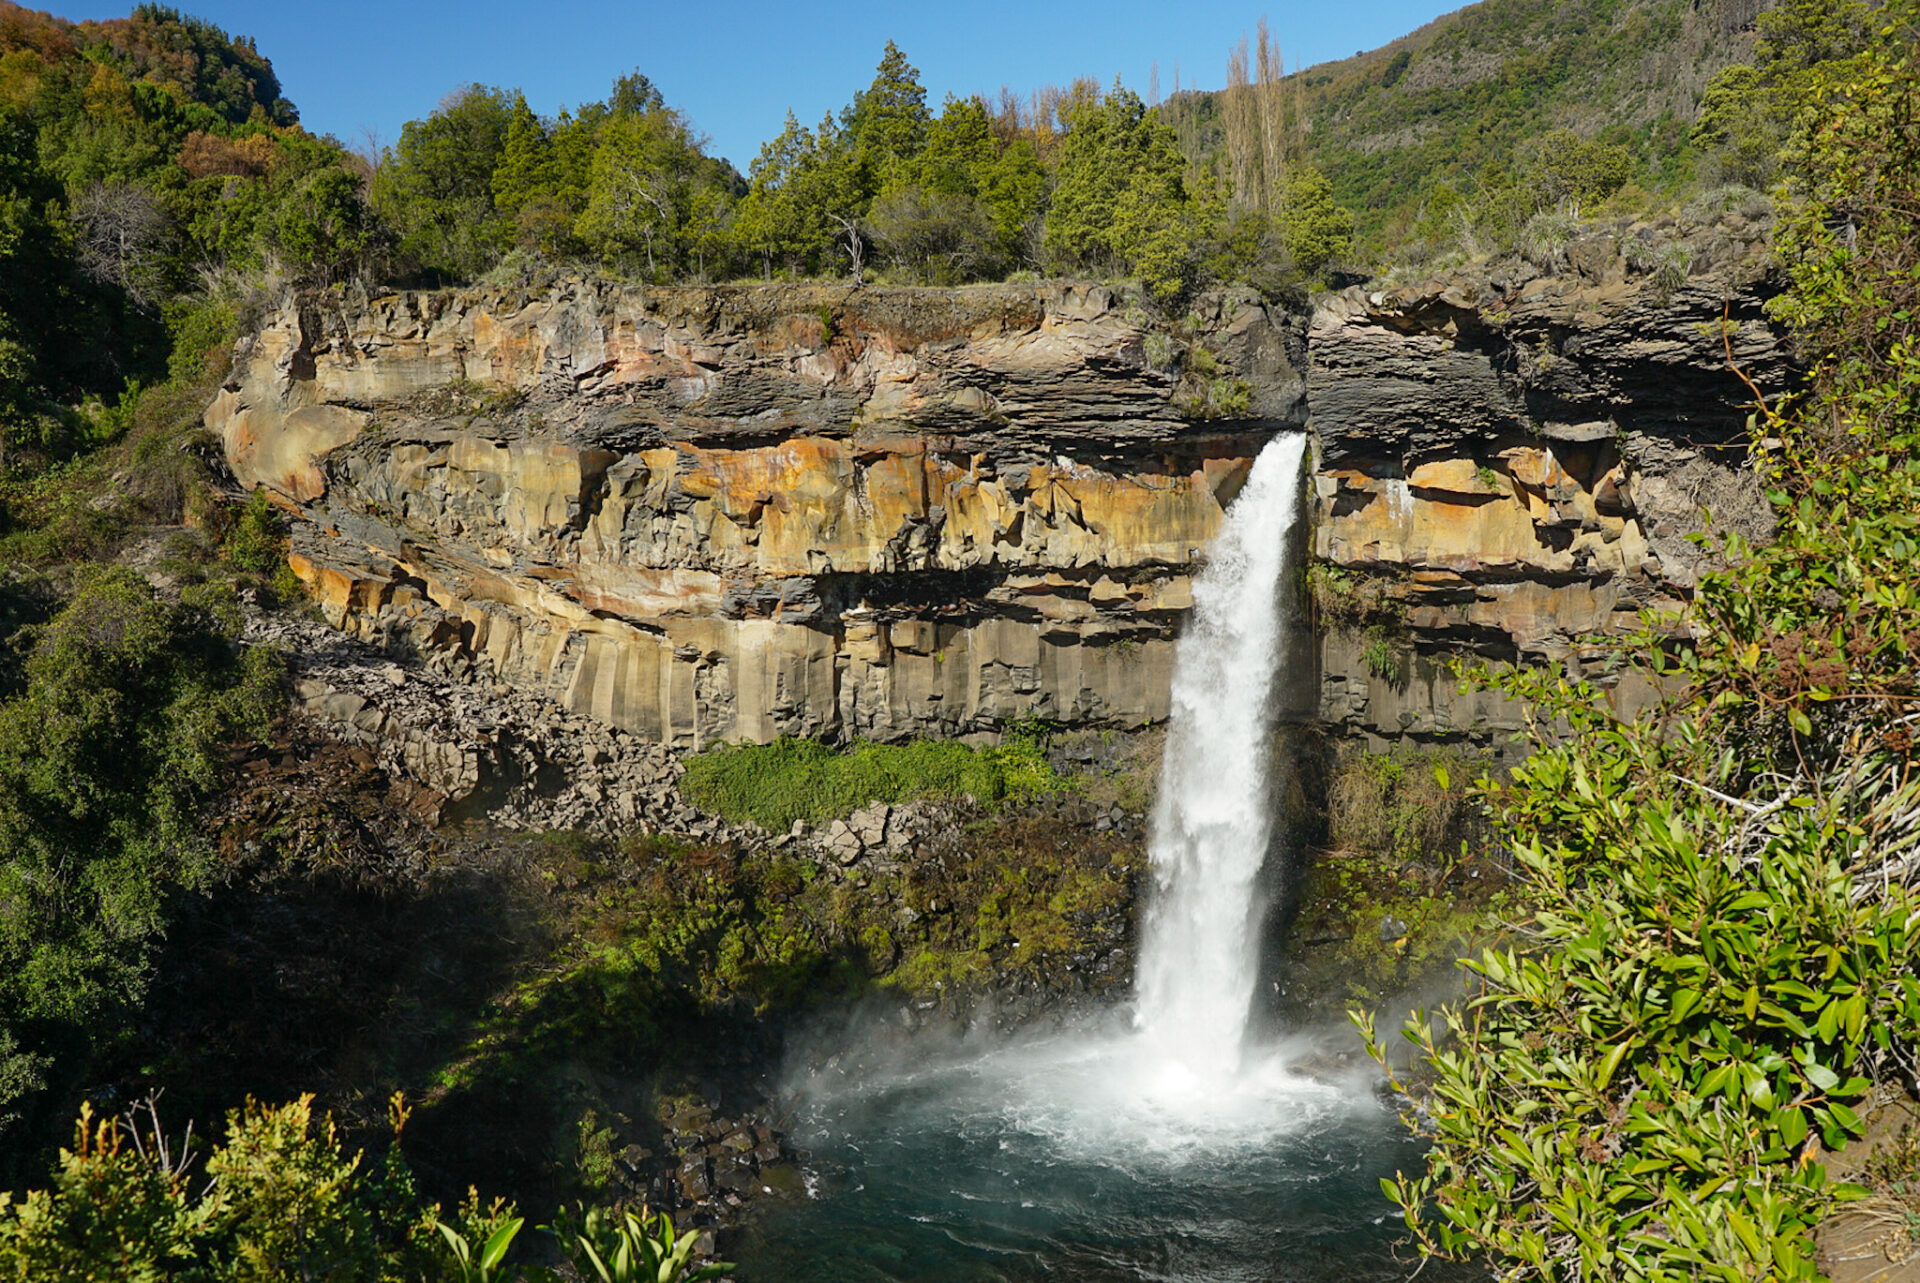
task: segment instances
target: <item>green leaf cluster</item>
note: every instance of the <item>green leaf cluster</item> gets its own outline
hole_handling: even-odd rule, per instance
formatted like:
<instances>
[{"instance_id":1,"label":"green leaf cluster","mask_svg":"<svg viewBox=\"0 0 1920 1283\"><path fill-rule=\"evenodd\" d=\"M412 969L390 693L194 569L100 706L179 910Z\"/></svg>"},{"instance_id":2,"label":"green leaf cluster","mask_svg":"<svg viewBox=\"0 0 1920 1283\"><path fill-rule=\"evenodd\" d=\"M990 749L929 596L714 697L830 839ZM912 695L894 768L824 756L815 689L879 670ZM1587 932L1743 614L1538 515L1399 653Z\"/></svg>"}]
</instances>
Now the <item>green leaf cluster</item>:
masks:
<instances>
[{"instance_id":1,"label":"green leaf cluster","mask_svg":"<svg viewBox=\"0 0 1920 1283\"><path fill-rule=\"evenodd\" d=\"M1516 676L1508 690L1568 719L1575 737L1534 755L1495 798L1532 910L1514 929L1518 939L1470 961L1478 991L1430 1023L1409 1023L1429 1095L1417 1128L1434 1141L1426 1173L1388 1182L1426 1249L1450 1256L1490 1250L1539 1278L1681 1278L1814 1277L1809 1230L1831 1200L1817 1154L1855 1133L1875 1069L1920 1034L1920 986L1905 965L1917 945L1907 896L1858 897L1852 875L1873 849L1861 816L1881 814L1893 800L1874 793L1869 771L1851 788L1784 792L1764 805L1747 799L1749 765L1685 726L1660 732L1612 722L1591 692Z\"/></svg>"},{"instance_id":2,"label":"green leaf cluster","mask_svg":"<svg viewBox=\"0 0 1920 1283\"><path fill-rule=\"evenodd\" d=\"M204 1157L194 1152L191 1129L178 1139L164 1134L152 1103L119 1119L96 1120L90 1105L82 1108L72 1147L61 1151L50 1186L17 1197L0 1192L0 1280L64 1279L90 1283L290 1283L296 1280L335 1279L390 1283L556 1283L563 1275L544 1267L506 1261L525 1220L501 1199L484 1204L473 1190L447 1220L438 1204L422 1207L398 1143L409 1112L397 1096L388 1111L395 1132L382 1162L370 1164L364 1151L350 1152L331 1117L315 1112L311 1095L281 1106L248 1103L228 1114L223 1140ZM732 1272L731 1264L695 1260L696 1232L676 1235L668 1217L563 1210L546 1229L579 1278L615 1283L698 1283Z\"/></svg>"}]
</instances>

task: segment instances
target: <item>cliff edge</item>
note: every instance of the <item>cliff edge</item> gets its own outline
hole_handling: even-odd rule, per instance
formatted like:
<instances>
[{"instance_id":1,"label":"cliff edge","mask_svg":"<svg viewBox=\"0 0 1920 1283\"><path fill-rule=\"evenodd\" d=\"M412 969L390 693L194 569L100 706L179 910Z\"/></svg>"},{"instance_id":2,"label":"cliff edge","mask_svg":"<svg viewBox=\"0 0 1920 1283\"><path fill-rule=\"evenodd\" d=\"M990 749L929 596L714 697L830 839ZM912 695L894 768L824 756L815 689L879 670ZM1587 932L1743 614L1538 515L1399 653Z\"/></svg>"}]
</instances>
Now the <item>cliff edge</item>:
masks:
<instances>
[{"instance_id":1,"label":"cliff edge","mask_svg":"<svg viewBox=\"0 0 1920 1283\"><path fill-rule=\"evenodd\" d=\"M1482 737L1518 722L1496 698L1454 692L1452 654L1580 664L1587 635L1616 630L1646 606L1682 605L1699 563L1703 505L1724 523L1764 527L1765 509L1746 463L1744 387L1727 366L1727 349L1752 378L1784 378L1787 355L1763 317L1757 234L1678 283L1637 271L1621 236L1587 238L1559 274L1478 272L1391 290L1354 288L1307 309L1236 291L1211 294L1171 322L1106 286L1056 283L935 290L809 285L646 288L572 279L535 289L289 296L240 347L231 378L207 413L241 482L270 487L297 517L292 560L331 624L457 676L547 695L580 713L676 748L791 735L880 738L991 733L1020 718L1131 728L1166 716L1172 641L1190 599L1190 575L1263 442L1281 430L1314 433L1312 553L1323 563L1374 584L1392 629L1321 629L1317 670L1293 690L1293 713L1373 736Z\"/></svg>"}]
</instances>

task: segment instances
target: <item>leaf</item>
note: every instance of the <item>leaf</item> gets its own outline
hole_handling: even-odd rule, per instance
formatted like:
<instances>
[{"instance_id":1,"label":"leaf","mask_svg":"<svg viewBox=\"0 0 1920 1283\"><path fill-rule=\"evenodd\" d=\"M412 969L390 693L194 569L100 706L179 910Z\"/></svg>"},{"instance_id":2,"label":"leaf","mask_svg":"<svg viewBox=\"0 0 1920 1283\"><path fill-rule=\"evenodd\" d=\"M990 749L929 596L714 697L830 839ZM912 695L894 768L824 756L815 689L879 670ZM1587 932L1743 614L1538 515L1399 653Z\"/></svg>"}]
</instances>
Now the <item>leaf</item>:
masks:
<instances>
[{"instance_id":1,"label":"leaf","mask_svg":"<svg viewBox=\"0 0 1920 1283\"><path fill-rule=\"evenodd\" d=\"M1738 1209L1733 1207L1728 1207L1725 1214L1728 1223L1753 1257L1763 1259L1769 1256L1751 1220Z\"/></svg>"},{"instance_id":2,"label":"leaf","mask_svg":"<svg viewBox=\"0 0 1920 1283\"><path fill-rule=\"evenodd\" d=\"M1595 1079L1596 1089L1603 1090L1608 1086L1622 1061L1630 1049L1630 1044L1623 1042L1610 1049L1601 1060Z\"/></svg>"},{"instance_id":3,"label":"leaf","mask_svg":"<svg viewBox=\"0 0 1920 1283\"><path fill-rule=\"evenodd\" d=\"M490 1271L497 1267L524 1223L524 1218L515 1218L501 1224L486 1241L481 1251L480 1268L484 1271Z\"/></svg>"},{"instance_id":4,"label":"leaf","mask_svg":"<svg viewBox=\"0 0 1920 1283\"><path fill-rule=\"evenodd\" d=\"M456 1259L464 1266L471 1258L471 1250L468 1241L452 1227L442 1222L435 1221L434 1226L446 1240Z\"/></svg>"},{"instance_id":5,"label":"leaf","mask_svg":"<svg viewBox=\"0 0 1920 1283\"><path fill-rule=\"evenodd\" d=\"M1839 1035L1839 1003L1830 1000L1822 1008L1816 1021L1815 1030L1821 1042L1832 1043Z\"/></svg>"}]
</instances>

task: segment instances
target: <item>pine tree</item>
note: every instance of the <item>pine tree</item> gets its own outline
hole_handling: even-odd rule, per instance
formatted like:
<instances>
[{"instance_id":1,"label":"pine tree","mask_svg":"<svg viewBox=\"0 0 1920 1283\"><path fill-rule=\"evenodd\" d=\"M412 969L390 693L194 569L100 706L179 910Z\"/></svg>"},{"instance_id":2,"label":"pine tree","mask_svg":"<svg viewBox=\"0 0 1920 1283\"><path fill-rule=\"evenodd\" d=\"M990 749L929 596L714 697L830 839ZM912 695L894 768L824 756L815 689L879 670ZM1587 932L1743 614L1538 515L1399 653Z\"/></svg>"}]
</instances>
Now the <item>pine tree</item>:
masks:
<instances>
[{"instance_id":1,"label":"pine tree","mask_svg":"<svg viewBox=\"0 0 1920 1283\"><path fill-rule=\"evenodd\" d=\"M520 244L539 244L553 229L548 225L560 200L560 165L547 129L528 107L523 94L516 91L504 149L491 181L497 209L515 224Z\"/></svg>"},{"instance_id":2,"label":"pine tree","mask_svg":"<svg viewBox=\"0 0 1920 1283\"><path fill-rule=\"evenodd\" d=\"M1103 270L1127 267L1129 259L1124 238L1116 233L1116 219L1124 196L1129 225L1139 229L1183 220L1187 198L1183 181L1184 162L1172 131L1129 90L1118 86L1102 100L1078 102L1067 109L1067 126L1045 238L1047 253L1065 266Z\"/></svg>"},{"instance_id":3,"label":"pine tree","mask_svg":"<svg viewBox=\"0 0 1920 1283\"><path fill-rule=\"evenodd\" d=\"M901 50L889 39L872 83L843 113L842 128L869 195L889 182L900 168L916 159L925 143L930 119L918 70L909 64Z\"/></svg>"}]
</instances>

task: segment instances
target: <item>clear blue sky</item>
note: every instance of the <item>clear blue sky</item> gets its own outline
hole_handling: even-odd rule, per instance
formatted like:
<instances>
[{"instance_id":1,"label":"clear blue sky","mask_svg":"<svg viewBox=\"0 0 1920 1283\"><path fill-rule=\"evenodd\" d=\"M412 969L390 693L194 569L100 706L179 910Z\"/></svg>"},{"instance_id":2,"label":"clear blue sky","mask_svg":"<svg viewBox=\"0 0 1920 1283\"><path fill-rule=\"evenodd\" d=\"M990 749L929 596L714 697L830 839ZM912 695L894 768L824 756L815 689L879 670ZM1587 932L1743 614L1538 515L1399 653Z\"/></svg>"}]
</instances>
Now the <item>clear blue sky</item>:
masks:
<instances>
[{"instance_id":1,"label":"clear blue sky","mask_svg":"<svg viewBox=\"0 0 1920 1283\"><path fill-rule=\"evenodd\" d=\"M1177 66L1182 85L1219 88L1231 45L1255 27L1262 10L1214 0L1108 0L1104 3L929 3L822 0L802 5L759 0L737 3L564 3L547 0L473 0L463 4L346 0L322 6L237 0L172 0L176 7L257 40L309 130L333 134L356 150L368 128L391 144L405 121L428 115L451 89L472 82L522 89L540 114L604 96L615 75L639 68L743 173L764 140L778 132L789 106L809 125L869 84L886 39L895 39L919 70L935 110L947 93L994 95L1003 84L1022 92L1089 74L1109 83L1117 73L1143 94L1156 61L1162 93L1171 91ZM1265 9L1290 69L1377 47L1456 7L1459 0L1324 0ZM133 4L54 3L50 10L69 19L124 17Z\"/></svg>"}]
</instances>

